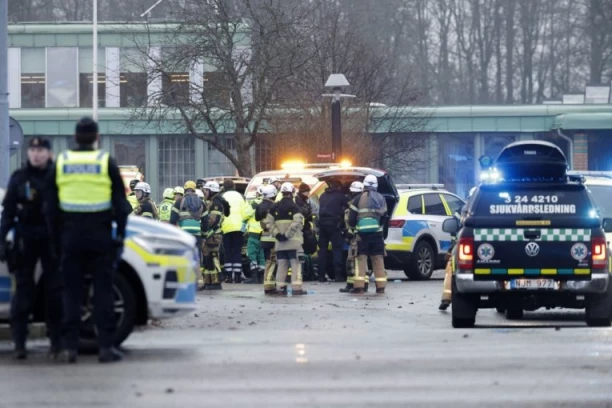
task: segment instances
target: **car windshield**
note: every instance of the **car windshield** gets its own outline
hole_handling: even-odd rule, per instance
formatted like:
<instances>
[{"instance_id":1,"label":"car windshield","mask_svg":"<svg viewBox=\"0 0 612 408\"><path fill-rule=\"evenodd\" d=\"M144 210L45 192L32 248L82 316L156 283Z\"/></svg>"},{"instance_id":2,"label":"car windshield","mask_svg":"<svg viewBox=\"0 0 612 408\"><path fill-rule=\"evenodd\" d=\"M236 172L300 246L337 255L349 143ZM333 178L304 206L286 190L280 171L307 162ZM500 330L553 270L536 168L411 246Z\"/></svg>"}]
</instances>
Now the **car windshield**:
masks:
<instances>
[{"instance_id":1,"label":"car windshield","mask_svg":"<svg viewBox=\"0 0 612 408\"><path fill-rule=\"evenodd\" d=\"M612 218L612 185L587 185L588 189L590 190L596 205L598 207L601 218Z\"/></svg>"}]
</instances>

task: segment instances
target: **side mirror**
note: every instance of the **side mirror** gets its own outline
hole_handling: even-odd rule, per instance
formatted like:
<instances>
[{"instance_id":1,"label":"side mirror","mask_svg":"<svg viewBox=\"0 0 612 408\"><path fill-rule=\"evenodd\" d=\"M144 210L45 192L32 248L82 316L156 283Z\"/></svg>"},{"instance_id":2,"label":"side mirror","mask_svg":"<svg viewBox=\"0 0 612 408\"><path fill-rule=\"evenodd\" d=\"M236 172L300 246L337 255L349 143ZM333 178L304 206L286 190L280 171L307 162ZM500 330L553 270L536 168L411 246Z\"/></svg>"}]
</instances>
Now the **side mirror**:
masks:
<instances>
[{"instance_id":1,"label":"side mirror","mask_svg":"<svg viewBox=\"0 0 612 408\"><path fill-rule=\"evenodd\" d=\"M610 218L604 218L602 224L603 228L605 233L612 233L612 219Z\"/></svg>"},{"instance_id":2,"label":"side mirror","mask_svg":"<svg viewBox=\"0 0 612 408\"><path fill-rule=\"evenodd\" d=\"M456 234L459 230L459 221L454 217L446 219L443 223L442 228L443 231L452 235Z\"/></svg>"}]
</instances>

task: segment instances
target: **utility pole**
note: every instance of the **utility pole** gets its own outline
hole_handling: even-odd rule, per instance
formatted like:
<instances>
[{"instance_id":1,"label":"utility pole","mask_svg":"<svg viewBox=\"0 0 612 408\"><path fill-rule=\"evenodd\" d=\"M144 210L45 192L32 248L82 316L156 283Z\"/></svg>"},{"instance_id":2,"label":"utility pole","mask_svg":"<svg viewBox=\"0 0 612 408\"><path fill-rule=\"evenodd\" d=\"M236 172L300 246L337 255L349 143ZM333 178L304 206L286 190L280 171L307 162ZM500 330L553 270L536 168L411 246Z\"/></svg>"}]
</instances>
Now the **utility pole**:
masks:
<instances>
[{"instance_id":1,"label":"utility pole","mask_svg":"<svg viewBox=\"0 0 612 408\"><path fill-rule=\"evenodd\" d=\"M9 166L10 156L9 112L8 87L8 0L0 0L0 188L5 188L8 184L10 168Z\"/></svg>"},{"instance_id":2,"label":"utility pole","mask_svg":"<svg viewBox=\"0 0 612 408\"><path fill-rule=\"evenodd\" d=\"M97 0L93 0L93 50L92 61L93 65L92 70L92 81L93 85L92 100L92 106L93 120L97 122L98 120L98 11Z\"/></svg>"}]
</instances>

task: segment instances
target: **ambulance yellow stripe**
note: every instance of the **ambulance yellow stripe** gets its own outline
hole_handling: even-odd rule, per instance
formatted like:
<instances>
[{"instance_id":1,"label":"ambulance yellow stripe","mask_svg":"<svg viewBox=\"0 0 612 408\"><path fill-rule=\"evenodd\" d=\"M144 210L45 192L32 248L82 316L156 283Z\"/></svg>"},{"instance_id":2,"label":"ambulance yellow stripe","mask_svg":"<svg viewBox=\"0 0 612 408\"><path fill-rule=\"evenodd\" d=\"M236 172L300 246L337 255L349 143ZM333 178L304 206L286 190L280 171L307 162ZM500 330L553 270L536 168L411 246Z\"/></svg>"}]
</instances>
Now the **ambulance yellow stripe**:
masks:
<instances>
[{"instance_id":1,"label":"ambulance yellow stripe","mask_svg":"<svg viewBox=\"0 0 612 408\"><path fill-rule=\"evenodd\" d=\"M589 275L591 271L589 270L591 269L574 269L574 274L579 275Z\"/></svg>"},{"instance_id":2,"label":"ambulance yellow stripe","mask_svg":"<svg viewBox=\"0 0 612 408\"><path fill-rule=\"evenodd\" d=\"M541 269L541 274L544 275L557 275L557 269Z\"/></svg>"},{"instance_id":3,"label":"ambulance yellow stripe","mask_svg":"<svg viewBox=\"0 0 612 408\"><path fill-rule=\"evenodd\" d=\"M474 273L477 275L490 275L491 273L491 269L486 269L478 268L474 270Z\"/></svg>"},{"instance_id":4,"label":"ambulance yellow stripe","mask_svg":"<svg viewBox=\"0 0 612 408\"><path fill-rule=\"evenodd\" d=\"M514 268L516 269L508 269L508 274L511 275L523 275L524 273L524 269L518 269Z\"/></svg>"}]
</instances>

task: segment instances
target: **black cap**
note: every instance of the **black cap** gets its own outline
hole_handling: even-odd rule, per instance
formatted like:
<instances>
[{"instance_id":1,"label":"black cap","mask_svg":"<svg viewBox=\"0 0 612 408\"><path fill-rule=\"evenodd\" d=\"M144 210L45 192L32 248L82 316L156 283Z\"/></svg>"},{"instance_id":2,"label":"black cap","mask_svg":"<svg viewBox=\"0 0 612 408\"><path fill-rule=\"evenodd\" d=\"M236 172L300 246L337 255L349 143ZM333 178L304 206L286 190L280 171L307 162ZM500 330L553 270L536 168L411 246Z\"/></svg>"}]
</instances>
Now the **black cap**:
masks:
<instances>
[{"instance_id":1,"label":"black cap","mask_svg":"<svg viewBox=\"0 0 612 408\"><path fill-rule=\"evenodd\" d=\"M31 139L30 139L28 143L28 148L45 148L51 150L51 142L47 139L39 137L35 137Z\"/></svg>"},{"instance_id":2,"label":"black cap","mask_svg":"<svg viewBox=\"0 0 612 408\"><path fill-rule=\"evenodd\" d=\"M301 193L310 192L311 190L310 186L307 184L303 182L299 185L299 190L298 188L299 193Z\"/></svg>"}]
</instances>

